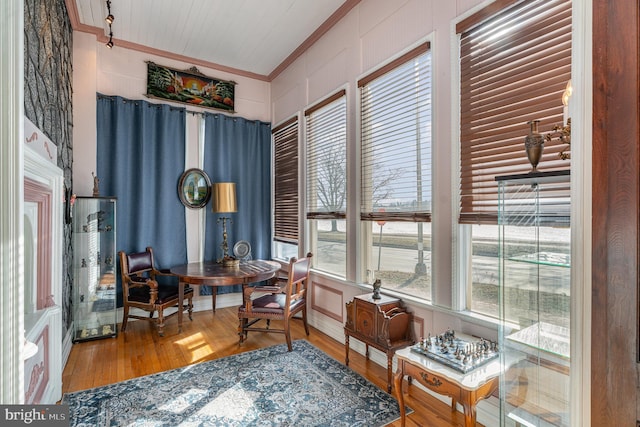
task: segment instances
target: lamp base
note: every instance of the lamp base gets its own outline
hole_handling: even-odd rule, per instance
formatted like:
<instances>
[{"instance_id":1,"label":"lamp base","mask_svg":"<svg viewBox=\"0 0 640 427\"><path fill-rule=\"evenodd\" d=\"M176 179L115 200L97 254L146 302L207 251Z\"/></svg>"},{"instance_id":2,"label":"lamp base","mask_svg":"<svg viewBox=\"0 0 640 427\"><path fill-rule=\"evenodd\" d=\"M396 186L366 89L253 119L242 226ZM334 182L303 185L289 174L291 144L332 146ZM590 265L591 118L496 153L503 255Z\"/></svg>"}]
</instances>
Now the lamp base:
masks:
<instances>
[{"instance_id":1,"label":"lamp base","mask_svg":"<svg viewBox=\"0 0 640 427\"><path fill-rule=\"evenodd\" d=\"M238 267L240 262L240 260L229 256L225 256L222 260L222 263L224 267Z\"/></svg>"}]
</instances>

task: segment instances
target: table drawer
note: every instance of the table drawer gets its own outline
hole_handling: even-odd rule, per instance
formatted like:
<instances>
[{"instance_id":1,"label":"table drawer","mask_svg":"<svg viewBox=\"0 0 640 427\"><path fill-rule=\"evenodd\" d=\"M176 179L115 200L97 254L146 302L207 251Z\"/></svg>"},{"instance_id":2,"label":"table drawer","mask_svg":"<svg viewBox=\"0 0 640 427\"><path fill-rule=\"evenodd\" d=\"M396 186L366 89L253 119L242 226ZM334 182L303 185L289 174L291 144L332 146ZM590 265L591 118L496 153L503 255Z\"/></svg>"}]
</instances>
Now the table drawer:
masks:
<instances>
[{"instance_id":1,"label":"table drawer","mask_svg":"<svg viewBox=\"0 0 640 427\"><path fill-rule=\"evenodd\" d=\"M457 400L460 400L460 388L445 378L441 376L433 374L412 364L402 360L403 366L403 374L411 377L416 380L429 389L437 393L451 397Z\"/></svg>"}]
</instances>

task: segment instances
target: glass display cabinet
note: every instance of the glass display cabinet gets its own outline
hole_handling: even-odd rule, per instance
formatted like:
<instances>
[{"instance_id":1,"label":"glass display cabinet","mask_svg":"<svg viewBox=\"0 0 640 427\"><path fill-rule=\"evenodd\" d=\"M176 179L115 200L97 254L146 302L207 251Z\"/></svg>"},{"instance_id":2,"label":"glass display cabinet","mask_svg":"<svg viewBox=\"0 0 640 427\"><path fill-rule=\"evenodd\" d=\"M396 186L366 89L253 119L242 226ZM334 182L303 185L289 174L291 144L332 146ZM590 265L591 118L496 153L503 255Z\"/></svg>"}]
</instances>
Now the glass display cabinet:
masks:
<instances>
[{"instance_id":1,"label":"glass display cabinet","mask_svg":"<svg viewBox=\"0 0 640 427\"><path fill-rule=\"evenodd\" d=\"M116 298L116 199L105 197L77 197L73 206L74 280L73 304L74 342L115 336L117 327Z\"/></svg>"},{"instance_id":2,"label":"glass display cabinet","mask_svg":"<svg viewBox=\"0 0 640 427\"><path fill-rule=\"evenodd\" d=\"M570 211L570 176L568 170L549 172L534 172L530 174L495 177L499 187L499 257L500 313L499 346L501 350L500 413L502 426L570 426L570 274L571 268Z\"/></svg>"}]
</instances>

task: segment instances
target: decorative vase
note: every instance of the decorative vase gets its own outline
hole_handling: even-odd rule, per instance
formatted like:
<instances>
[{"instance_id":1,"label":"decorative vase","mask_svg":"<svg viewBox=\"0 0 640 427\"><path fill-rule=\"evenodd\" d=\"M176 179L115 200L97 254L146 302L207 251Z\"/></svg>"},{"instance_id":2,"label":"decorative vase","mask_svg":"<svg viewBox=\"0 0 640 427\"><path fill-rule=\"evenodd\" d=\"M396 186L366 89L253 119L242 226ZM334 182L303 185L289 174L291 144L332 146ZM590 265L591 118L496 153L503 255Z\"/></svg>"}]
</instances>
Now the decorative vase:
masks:
<instances>
[{"instance_id":1,"label":"decorative vase","mask_svg":"<svg viewBox=\"0 0 640 427\"><path fill-rule=\"evenodd\" d=\"M528 159L532 166L530 173L537 172L537 167L542 155L544 147L545 138L538 130L539 120L533 120L527 123L530 125L529 134L525 138L524 142Z\"/></svg>"}]
</instances>

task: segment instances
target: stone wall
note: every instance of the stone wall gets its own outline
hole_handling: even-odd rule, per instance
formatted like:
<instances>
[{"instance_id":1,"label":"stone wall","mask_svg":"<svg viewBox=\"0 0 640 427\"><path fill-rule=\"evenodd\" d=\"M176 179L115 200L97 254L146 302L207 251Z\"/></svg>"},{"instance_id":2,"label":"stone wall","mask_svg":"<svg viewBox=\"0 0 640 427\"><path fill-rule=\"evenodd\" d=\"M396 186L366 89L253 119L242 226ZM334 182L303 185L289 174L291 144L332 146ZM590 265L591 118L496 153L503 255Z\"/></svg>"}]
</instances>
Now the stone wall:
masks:
<instances>
[{"instance_id":1,"label":"stone wall","mask_svg":"<svg viewBox=\"0 0 640 427\"><path fill-rule=\"evenodd\" d=\"M72 108L72 30L64 0L24 0L24 30L25 34L24 71L24 87L25 115L57 145L58 151L57 165L63 170L66 188L72 189L72 129L73 125ZM62 305L63 317L63 336L71 325L71 293L73 278L71 266L73 257L73 251L71 239L71 225L64 225L63 287L63 301L55 301Z\"/></svg>"}]
</instances>

